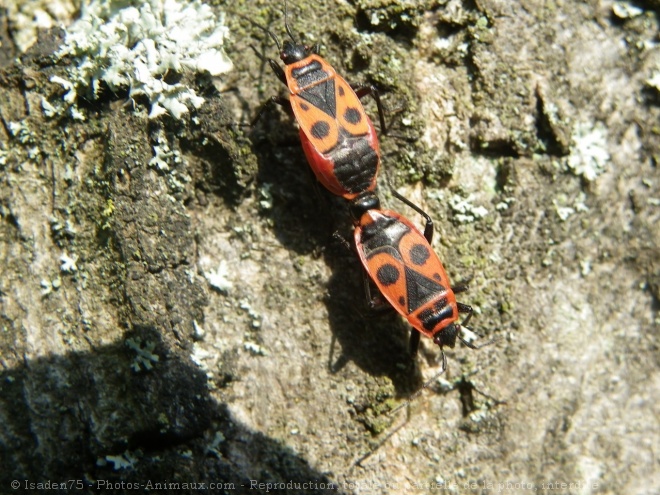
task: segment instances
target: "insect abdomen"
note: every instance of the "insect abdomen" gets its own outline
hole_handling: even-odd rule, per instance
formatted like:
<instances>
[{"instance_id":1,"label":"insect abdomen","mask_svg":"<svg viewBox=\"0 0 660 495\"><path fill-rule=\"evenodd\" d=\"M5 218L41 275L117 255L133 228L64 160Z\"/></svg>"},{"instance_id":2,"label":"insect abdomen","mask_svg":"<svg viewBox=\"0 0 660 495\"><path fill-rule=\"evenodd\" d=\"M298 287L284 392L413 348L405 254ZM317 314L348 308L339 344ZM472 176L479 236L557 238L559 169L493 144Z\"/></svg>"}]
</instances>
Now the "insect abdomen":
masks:
<instances>
[{"instance_id":1,"label":"insect abdomen","mask_svg":"<svg viewBox=\"0 0 660 495\"><path fill-rule=\"evenodd\" d=\"M339 183L350 193L358 193L363 191L372 190L375 186L375 178L378 172L379 164L379 155L367 139L361 138L350 139L352 146L349 147L343 146L329 154L334 165L334 173Z\"/></svg>"}]
</instances>

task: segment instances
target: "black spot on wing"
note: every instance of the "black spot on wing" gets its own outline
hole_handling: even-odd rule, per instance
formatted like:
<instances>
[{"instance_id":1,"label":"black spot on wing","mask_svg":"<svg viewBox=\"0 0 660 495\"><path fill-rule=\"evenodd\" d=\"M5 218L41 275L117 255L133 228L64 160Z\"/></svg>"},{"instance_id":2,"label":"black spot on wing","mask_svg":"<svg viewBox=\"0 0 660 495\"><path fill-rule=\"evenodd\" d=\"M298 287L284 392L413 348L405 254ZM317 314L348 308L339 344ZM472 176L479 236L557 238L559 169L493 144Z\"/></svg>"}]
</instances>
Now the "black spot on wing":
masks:
<instances>
[{"instance_id":1,"label":"black spot on wing","mask_svg":"<svg viewBox=\"0 0 660 495\"><path fill-rule=\"evenodd\" d=\"M393 264L387 263L378 268L376 276L379 282L384 286L388 286L392 285L396 283L400 276L400 272Z\"/></svg>"},{"instance_id":2,"label":"black spot on wing","mask_svg":"<svg viewBox=\"0 0 660 495\"><path fill-rule=\"evenodd\" d=\"M345 120L351 124L358 124L362 119L362 115L360 111L356 108L352 107L348 107L345 111L343 116Z\"/></svg>"},{"instance_id":3,"label":"black spot on wing","mask_svg":"<svg viewBox=\"0 0 660 495\"><path fill-rule=\"evenodd\" d=\"M311 128L311 132L312 136L318 139L323 139L329 135L330 131L330 126L327 122L323 121L318 121L313 124Z\"/></svg>"},{"instance_id":4,"label":"black spot on wing","mask_svg":"<svg viewBox=\"0 0 660 495\"><path fill-rule=\"evenodd\" d=\"M413 246L410 251L410 256L412 263L418 266L424 265L430 256L430 252L428 247L422 244L418 243Z\"/></svg>"}]
</instances>

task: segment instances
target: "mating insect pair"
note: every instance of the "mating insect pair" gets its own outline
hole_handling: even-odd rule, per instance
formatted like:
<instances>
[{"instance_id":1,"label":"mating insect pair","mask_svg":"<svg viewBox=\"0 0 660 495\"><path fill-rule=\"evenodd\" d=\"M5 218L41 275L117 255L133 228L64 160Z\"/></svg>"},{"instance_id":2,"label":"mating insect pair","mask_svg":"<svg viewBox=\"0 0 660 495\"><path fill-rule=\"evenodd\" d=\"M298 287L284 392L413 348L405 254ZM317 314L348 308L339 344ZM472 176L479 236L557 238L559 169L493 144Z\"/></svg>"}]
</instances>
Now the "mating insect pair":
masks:
<instances>
[{"instance_id":1,"label":"mating insect pair","mask_svg":"<svg viewBox=\"0 0 660 495\"><path fill-rule=\"evenodd\" d=\"M285 28L290 39L281 44L274 32L256 24L272 38L280 51L284 69L274 59L265 59L276 75L289 89L289 99L274 96L263 104L253 122L259 118L267 106L274 103L281 105L296 118L304 153L318 181L331 192L350 201L349 209L353 218L355 247L366 273L384 297L412 326L410 345L411 353L416 353L421 333L429 337L442 348L446 346L453 348L457 339L473 350L479 347L462 338L461 329L472 317L472 307L456 301L455 293L467 290L466 285L452 288L441 261L431 247L434 223L423 210L394 191L395 196L423 216L426 221L424 235L406 218L395 212L381 209L379 200L375 193L377 177L380 165L380 150L375 129L360 101L361 96L372 95L376 101L381 128L385 132L385 122L382 105L377 90L372 86L355 86L348 83L318 54L318 46L308 46L297 42L289 26L285 1ZM369 304L373 306L376 300L371 298L368 282L366 282ZM459 324L459 313L467 313L465 320ZM446 366L446 358L443 351L443 371Z\"/></svg>"}]
</instances>

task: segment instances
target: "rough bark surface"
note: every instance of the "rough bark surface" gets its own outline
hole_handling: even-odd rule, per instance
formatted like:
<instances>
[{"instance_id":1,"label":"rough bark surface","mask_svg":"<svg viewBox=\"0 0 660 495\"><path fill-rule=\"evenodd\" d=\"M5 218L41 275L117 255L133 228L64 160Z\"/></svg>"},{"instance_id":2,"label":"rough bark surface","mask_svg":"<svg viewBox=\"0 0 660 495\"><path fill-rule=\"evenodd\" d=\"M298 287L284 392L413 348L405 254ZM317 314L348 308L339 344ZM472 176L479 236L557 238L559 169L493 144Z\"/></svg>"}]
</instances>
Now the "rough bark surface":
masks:
<instances>
[{"instance_id":1,"label":"rough bark surface","mask_svg":"<svg viewBox=\"0 0 660 495\"><path fill-rule=\"evenodd\" d=\"M351 236L347 206L314 186L292 121L278 109L267 110L253 129L242 126L265 98L285 90L249 45L277 57L268 37L240 17L227 15L234 38L227 51L237 66L217 90L209 81L180 75L207 100L197 112L179 121L167 116L149 120L143 103L110 93L82 105L86 120L44 116L42 101L64 93L51 79L76 60L53 60L62 32L49 30L29 52L21 55L11 44L12 22L1 18L0 86L0 493L13 493L11 484L83 481L67 493L99 493L98 486L123 494L127 483L141 484L138 493L165 482L165 493L201 493L200 484L218 483L216 493L266 492L253 483L284 483L280 493L504 493L657 494L660 483L660 355L658 351L660 286L660 92L648 81L660 71L658 3L422 0L413 2L361 0L353 2L291 3L294 31L310 43L322 42L322 54L351 81L376 83L383 89L392 131L381 139L386 176L437 221L434 246L454 281L470 277L470 290L459 299L478 308L471 325L481 337L501 339L479 350L447 349L449 368L403 411L387 414L439 371L439 348L426 340L416 360L406 355L408 328L396 315L367 316L358 259L331 235ZM233 8L282 34L280 2L237 1ZM167 171L153 165L154 146L164 141L181 157ZM380 189L385 205L421 223L421 219L389 195L384 175ZM592 164L592 154L603 151L607 157L594 173L567 164ZM221 291L208 284L209 273L225 279ZM621 6L641 7L641 13L623 17Z\"/></svg>"}]
</instances>

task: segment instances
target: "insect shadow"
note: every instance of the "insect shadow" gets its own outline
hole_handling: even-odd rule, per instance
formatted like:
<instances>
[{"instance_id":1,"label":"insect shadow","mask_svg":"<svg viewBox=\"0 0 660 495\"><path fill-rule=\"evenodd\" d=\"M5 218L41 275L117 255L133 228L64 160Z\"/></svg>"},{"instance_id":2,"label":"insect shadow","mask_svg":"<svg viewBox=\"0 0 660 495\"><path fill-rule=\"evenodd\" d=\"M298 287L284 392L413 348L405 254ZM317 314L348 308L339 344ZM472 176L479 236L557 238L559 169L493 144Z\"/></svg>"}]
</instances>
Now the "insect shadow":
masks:
<instances>
[{"instance_id":1,"label":"insect shadow","mask_svg":"<svg viewBox=\"0 0 660 495\"><path fill-rule=\"evenodd\" d=\"M333 195L321 187L312 173L302 150L295 125L286 121L288 117L274 108L259 123L261 137L253 138L253 146L258 162L258 187L269 195L270 207L261 213L269 219L278 242L285 248L303 256L322 257L331 270L330 278L326 281L323 300L327 309L331 333L328 340L328 367L331 373L339 373L349 361L371 376L387 376L392 382L398 395L406 396L421 386L422 380L418 368L408 352L409 327L393 311L385 314L369 313L363 285L363 269L354 249L337 240L334 234L338 232L343 238L352 239L352 224L346 201Z\"/></svg>"},{"instance_id":2,"label":"insect shadow","mask_svg":"<svg viewBox=\"0 0 660 495\"><path fill-rule=\"evenodd\" d=\"M422 376L416 361L409 353L409 343L410 327L393 311L374 311L369 309L364 286L363 268L351 243L339 242L334 236L332 248L325 251L325 258L333 273L328 282L325 300L328 311L333 338L333 344L330 350L328 366L331 372L338 373L348 362L352 362L365 372L373 376L386 376L392 381L398 396L405 397L422 385ZM340 231L343 237L348 238L353 233L347 228ZM348 213L344 222L348 225Z\"/></svg>"}]
</instances>

